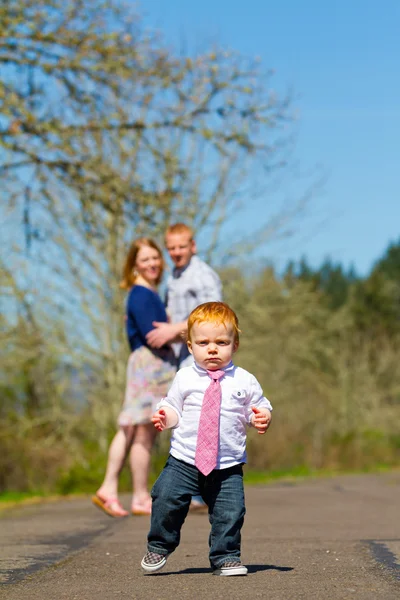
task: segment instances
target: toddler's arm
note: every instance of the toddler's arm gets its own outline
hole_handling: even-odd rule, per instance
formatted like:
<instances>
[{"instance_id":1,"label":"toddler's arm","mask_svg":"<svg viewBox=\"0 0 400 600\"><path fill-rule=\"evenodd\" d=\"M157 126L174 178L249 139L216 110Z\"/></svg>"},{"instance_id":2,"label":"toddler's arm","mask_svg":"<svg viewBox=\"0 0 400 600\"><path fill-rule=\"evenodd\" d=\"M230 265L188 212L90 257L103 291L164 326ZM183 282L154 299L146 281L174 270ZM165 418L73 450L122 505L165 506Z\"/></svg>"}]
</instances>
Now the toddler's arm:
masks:
<instances>
[{"instance_id":1,"label":"toddler's arm","mask_svg":"<svg viewBox=\"0 0 400 600\"><path fill-rule=\"evenodd\" d=\"M160 431L174 427L177 425L179 419L177 413L172 408L166 407L162 407L164 408L159 408L153 416L151 420L157 430Z\"/></svg>"},{"instance_id":2,"label":"toddler's arm","mask_svg":"<svg viewBox=\"0 0 400 600\"><path fill-rule=\"evenodd\" d=\"M251 418L251 424L257 429L259 434L265 434L271 422L272 415L270 411L266 408L262 408L252 407L253 414Z\"/></svg>"}]
</instances>

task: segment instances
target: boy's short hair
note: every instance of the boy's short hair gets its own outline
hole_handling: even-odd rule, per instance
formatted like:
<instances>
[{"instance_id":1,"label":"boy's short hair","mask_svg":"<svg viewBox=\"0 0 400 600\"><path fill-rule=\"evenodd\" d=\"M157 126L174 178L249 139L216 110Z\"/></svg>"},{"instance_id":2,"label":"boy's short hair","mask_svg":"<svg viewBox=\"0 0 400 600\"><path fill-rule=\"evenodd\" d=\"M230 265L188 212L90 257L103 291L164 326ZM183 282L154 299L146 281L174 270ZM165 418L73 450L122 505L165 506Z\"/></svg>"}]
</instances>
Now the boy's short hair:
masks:
<instances>
[{"instance_id":1,"label":"boy's short hair","mask_svg":"<svg viewBox=\"0 0 400 600\"><path fill-rule=\"evenodd\" d=\"M188 234L190 238L190 240L193 240L194 234L194 233L193 229L184 223L180 222L177 223L169 226L168 227L165 232L165 239L168 235L183 234Z\"/></svg>"},{"instance_id":2,"label":"boy's short hair","mask_svg":"<svg viewBox=\"0 0 400 600\"><path fill-rule=\"evenodd\" d=\"M240 331L239 327L238 318L235 312L224 302L217 301L215 302L207 302L199 305L189 314L187 329L187 338L190 339L191 330L194 324L197 323L211 322L217 325L223 324L224 326L231 325L233 329L235 338L235 342L239 342L239 335Z\"/></svg>"}]
</instances>

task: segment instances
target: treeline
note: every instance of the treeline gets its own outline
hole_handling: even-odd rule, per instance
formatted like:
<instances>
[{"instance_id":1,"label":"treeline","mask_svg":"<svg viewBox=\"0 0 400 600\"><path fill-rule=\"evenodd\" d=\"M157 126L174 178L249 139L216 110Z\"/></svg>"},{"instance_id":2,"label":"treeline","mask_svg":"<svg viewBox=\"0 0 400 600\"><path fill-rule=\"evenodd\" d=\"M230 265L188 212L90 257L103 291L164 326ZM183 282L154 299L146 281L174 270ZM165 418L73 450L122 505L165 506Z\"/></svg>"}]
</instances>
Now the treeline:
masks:
<instances>
[{"instance_id":1,"label":"treeline","mask_svg":"<svg viewBox=\"0 0 400 600\"><path fill-rule=\"evenodd\" d=\"M326 262L318 269L311 269L304 260L289 265L283 274L278 274L269 266L250 279L238 268L232 267L220 271L224 283L225 297L238 313L242 332L241 343L236 362L255 373L275 408L273 425L265 438L251 432L249 438L249 467L261 471L282 471L328 469L363 469L398 465L400 449L399 419L400 413L400 375L398 367L400 356L399 313L400 283L400 242L391 245L366 278L359 277L351 270L346 272L341 265ZM124 383L122 363L119 380L112 389L100 389L107 380L86 361L79 369L70 367L68 357L57 351L57 345L47 341L26 306L15 325L13 341L3 354L1 389L0 464L1 490L89 491L101 477L108 441L115 430L115 416L121 401ZM163 434L159 439L154 461L155 472L161 467L168 445L168 436ZM121 361L126 360L127 350L125 343Z\"/></svg>"},{"instance_id":2,"label":"treeline","mask_svg":"<svg viewBox=\"0 0 400 600\"><path fill-rule=\"evenodd\" d=\"M250 450L250 465L261 469L322 468L337 469L368 468L373 466L400 464L400 437L398 425L400 416L400 375L398 367L400 356L400 241L390 245L385 253L375 264L367 277L360 278L353 269L346 270L340 265L327 260L320 268L312 269L304 259L288 265L283 275L278 277L272 268L266 269L255 278L250 286L240 272L227 273L225 285L228 298L239 311L243 332L240 356L240 363L256 373L276 409L273 425L268 434L268 444L253 435Z\"/></svg>"}]
</instances>

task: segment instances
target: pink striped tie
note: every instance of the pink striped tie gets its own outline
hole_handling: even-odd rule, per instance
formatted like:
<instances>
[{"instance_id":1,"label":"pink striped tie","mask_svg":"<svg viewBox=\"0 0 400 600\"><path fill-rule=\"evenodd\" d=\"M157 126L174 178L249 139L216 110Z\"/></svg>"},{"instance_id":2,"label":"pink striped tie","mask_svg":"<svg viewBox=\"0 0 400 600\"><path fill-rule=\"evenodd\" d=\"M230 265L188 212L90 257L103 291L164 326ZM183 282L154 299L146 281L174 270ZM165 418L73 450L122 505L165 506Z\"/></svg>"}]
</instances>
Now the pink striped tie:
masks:
<instances>
[{"instance_id":1,"label":"pink striped tie","mask_svg":"<svg viewBox=\"0 0 400 600\"><path fill-rule=\"evenodd\" d=\"M201 473L207 476L216 466L217 460L219 441L219 429L221 396L221 388L219 380L226 374L221 370L216 371L206 371L212 380L205 392L202 405L198 431L197 444L195 458L195 464Z\"/></svg>"}]
</instances>

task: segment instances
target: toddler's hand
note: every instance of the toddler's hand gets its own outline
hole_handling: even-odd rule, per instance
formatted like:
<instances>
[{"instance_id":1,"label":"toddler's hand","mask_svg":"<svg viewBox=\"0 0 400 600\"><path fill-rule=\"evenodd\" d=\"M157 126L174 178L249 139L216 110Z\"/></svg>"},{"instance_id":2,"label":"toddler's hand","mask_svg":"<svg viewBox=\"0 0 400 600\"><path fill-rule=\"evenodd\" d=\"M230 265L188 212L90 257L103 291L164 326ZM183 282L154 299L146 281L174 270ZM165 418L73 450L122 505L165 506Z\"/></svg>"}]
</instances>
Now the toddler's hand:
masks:
<instances>
[{"instance_id":1,"label":"toddler's hand","mask_svg":"<svg viewBox=\"0 0 400 600\"><path fill-rule=\"evenodd\" d=\"M253 414L251 420L253 426L257 429L259 434L265 434L270 424L271 420L271 412L267 409L260 409L256 407L252 407Z\"/></svg>"},{"instance_id":2,"label":"toddler's hand","mask_svg":"<svg viewBox=\"0 0 400 600\"><path fill-rule=\"evenodd\" d=\"M158 431L162 431L166 428L166 424L167 418L165 411L163 409L159 409L153 416L151 420L155 427Z\"/></svg>"}]
</instances>

